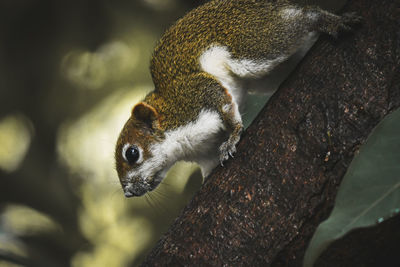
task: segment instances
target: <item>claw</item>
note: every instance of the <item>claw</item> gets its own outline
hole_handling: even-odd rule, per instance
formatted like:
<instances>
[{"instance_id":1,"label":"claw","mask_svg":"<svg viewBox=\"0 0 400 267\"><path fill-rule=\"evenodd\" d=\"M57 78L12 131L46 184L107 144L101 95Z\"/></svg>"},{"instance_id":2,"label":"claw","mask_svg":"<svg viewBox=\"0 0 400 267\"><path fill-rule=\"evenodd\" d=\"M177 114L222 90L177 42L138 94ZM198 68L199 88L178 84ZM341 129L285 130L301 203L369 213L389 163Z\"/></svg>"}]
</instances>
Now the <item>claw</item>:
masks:
<instances>
[{"instance_id":1,"label":"claw","mask_svg":"<svg viewBox=\"0 0 400 267\"><path fill-rule=\"evenodd\" d=\"M223 162L229 159L229 157L235 157L232 155L236 152L236 148L234 143L228 141L224 143L220 146L220 158L221 166L223 166Z\"/></svg>"}]
</instances>

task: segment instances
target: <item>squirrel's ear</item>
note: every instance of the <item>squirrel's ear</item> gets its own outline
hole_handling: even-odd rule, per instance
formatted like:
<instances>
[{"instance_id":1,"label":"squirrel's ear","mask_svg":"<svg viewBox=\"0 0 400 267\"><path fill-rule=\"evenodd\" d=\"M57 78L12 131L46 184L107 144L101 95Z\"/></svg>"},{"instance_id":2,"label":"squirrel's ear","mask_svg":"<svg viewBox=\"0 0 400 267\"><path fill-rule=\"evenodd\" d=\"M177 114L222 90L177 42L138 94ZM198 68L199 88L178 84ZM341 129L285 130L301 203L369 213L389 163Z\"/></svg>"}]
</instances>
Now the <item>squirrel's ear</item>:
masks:
<instances>
[{"instance_id":1,"label":"squirrel's ear","mask_svg":"<svg viewBox=\"0 0 400 267\"><path fill-rule=\"evenodd\" d=\"M143 102L140 102L133 107L132 112L132 116L133 116L138 120L144 123L150 127L153 128L154 124L158 118L158 114L156 110L150 105Z\"/></svg>"}]
</instances>

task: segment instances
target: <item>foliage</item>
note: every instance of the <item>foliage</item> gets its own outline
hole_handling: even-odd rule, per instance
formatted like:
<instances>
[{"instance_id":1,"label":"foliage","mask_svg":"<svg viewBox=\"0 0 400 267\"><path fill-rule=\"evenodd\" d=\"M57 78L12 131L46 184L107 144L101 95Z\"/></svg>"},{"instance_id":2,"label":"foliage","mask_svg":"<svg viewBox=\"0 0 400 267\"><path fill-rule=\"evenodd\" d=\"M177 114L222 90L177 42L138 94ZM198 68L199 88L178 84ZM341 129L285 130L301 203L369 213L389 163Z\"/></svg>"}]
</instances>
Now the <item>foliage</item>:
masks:
<instances>
[{"instance_id":1,"label":"foliage","mask_svg":"<svg viewBox=\"0 0 400 267\"><path fill-rule=\"evenodd\" d=\"M329 218L319 225L310 243L305 255L304 266L309 267L313 265L323 251L334 241L342 237L351 231L358 228L372 226L382 222L386 219L400 212L400 108L383 119L373 131L365 143L354 158L346 173L338 192L334 208Z\"/></svg>"},{"instance_id":2,"label":"foliage","mask_svg":"<svg viewBox=\"0 0 400 267\"><path fill-rule=\"evenodd\" d=\"M181 165L171 171L171 177L155 192L146 197L126 200L123 195L114 167L113 151L117 136L132 107L152 86L148 65L153 47L166 26L200 2L196 1L168 0L118 1L59 1L55 5L51 0L39 1L0 1L0 32L0 169L0 266L9 266L13 264L35 266L122 266L138 263L145 253L149 250L199 186L201 181L192 165ZM194 173L195 178L188 179Z\"/></svg>"}]
</instances>

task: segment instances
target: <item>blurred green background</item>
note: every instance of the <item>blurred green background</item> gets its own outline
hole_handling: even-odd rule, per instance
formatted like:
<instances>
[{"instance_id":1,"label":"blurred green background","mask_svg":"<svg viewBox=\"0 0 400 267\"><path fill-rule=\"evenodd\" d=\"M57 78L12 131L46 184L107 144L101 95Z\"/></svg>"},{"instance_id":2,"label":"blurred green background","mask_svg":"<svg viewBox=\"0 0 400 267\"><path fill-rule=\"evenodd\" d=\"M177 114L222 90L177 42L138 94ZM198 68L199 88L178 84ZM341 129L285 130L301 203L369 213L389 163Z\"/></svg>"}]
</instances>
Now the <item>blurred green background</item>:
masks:
<instances>
[{"instance_id":1,"label":"blurred green background","mask_svg":"<svg viewBox=\"0 0 400 267\"><path fill-rule=\"evenodd\" d=\"M140 198L125 199L114 168L114 146L119 132L130 113L131 107L153 88L148 67L151 54L156 42L167 27L189 10L206 1L194 0L123 0L115 1L97 0L63 1L41 0L0 0L0 266L136 266L166 230L203 182L196 165L182 162L171 169L168 176L155 191ZM247 126L268 97L251 97L249 109L244 114ZM272 81L275 86L280 82Z\"/></svg>"},{"instance_id":2,"label":"blurred green background","mask_svg":"<svg viewBox=\"0 0 400 267\"><path fill-rule=\"evenodd\" d=\"M148 66L152 50L163 31L174 21L201 1L171 0L109 1L104 0L62 1L40 0L1 0L0 5L0 231L0 266L118 266L137 265L168 227L202 182L195 165L185 164L171 171L173 179L168 178L157 191L141 198L125 199L114 168L113 151L118 134L134 103L140 100L152 87ZM194 177L187 179L194 172Z\"/></svg>"}]
</instances>

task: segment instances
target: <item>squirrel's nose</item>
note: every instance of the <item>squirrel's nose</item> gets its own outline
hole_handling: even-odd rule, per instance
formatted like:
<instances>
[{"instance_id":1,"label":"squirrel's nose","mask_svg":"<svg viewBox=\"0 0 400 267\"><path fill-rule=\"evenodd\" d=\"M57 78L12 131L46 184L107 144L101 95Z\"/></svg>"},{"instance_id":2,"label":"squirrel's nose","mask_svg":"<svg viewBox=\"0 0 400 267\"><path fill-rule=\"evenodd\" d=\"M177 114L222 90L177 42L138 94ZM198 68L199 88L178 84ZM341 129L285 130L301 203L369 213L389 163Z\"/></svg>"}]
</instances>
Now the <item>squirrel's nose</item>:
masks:
<instances>
[{"instance_id":1,"label":"squirrel's nose","mask_svg":"<svg viewBox=\"0 0 400 267\"><path fill-rule=\"evenodd\" d=\"M135 196L134 192L133 191L132 184L130 183L125 184L123 185L123 189L125 197L127 197L127 198Z\"/></svg>"},{"instance_id":2,"label":"squirrel's nose","mask_svg":"<svg viewBox=\"0 0 400 267\"><path fill-rule=\"evenodd\" d=\"M143 195L148 191L144 188L142 188L137 186L133 186L133 184L132 183L128 183L127 185L123 187L123 189L125 197L129 198L130 197L136 196L138 197Z\"/></svg>"},{"instance_id":3,"label":"squirrel's nose","mask_svg":"<svg viewBox=\"0 0 400 267\"><path fill-rule=\"evenodd\" d=\"M128 190L124 190L124 193L125 197L129 198L134 196L134 194Z\"/></svg>"}]
</instances>

